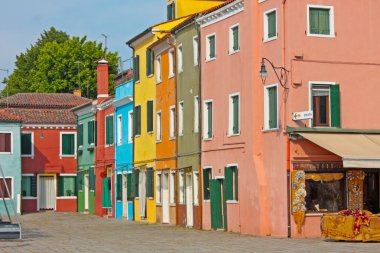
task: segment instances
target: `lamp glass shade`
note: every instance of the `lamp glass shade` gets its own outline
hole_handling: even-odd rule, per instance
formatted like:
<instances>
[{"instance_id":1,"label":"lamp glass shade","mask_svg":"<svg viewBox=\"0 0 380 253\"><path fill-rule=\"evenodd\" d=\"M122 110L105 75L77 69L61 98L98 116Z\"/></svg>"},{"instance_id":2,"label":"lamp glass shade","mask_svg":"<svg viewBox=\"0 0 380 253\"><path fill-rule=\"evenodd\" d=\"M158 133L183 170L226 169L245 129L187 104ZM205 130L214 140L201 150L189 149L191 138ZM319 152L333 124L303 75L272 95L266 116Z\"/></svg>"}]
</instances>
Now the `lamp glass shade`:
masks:
<instances>
[{"instance_id":1,"label":"lamp glass shade","mask_svg":"<svg viewBox=\"0 0 380 253\"><path fill-rule=\"evenodd\" d=\"M267 73L266 67L264 63L261 64L260 76L262 79L266 78L268 75L268 71Z\"/></svg>"}]
</instances>

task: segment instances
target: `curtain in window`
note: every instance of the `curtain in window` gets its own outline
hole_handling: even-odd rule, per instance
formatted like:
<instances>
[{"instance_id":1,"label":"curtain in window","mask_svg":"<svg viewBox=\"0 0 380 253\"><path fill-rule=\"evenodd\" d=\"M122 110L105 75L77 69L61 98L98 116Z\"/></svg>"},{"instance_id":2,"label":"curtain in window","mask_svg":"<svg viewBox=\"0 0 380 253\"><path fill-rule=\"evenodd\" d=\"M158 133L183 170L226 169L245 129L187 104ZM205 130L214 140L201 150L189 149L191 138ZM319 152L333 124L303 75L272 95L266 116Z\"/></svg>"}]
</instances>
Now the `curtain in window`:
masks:
<instances>
[{"instance_id":1,"label":"curtain in window","mask_svg":"<svg viewBox=\"0 0 380 253\"><path fill-rule=\"evenodd\" d=\"M330 33L330 11L331 10L327 9L310 8L309 13L310 33L312 34L316 34L329 35Z\"/></svg>"}]
</instances>

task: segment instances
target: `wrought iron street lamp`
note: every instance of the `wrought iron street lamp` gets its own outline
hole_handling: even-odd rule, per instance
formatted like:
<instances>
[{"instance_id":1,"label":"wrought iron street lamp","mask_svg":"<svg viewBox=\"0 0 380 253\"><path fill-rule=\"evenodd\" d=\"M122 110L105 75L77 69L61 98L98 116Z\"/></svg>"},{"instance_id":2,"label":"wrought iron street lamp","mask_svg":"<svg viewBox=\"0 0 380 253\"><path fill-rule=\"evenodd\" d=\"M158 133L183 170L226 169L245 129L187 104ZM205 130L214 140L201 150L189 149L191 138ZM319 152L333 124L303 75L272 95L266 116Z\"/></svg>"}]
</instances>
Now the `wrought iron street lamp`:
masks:
<instances>
[{"instance_id":1,"label":"wrought iron street lamp","mask_svg":"<svg viewBox=\"0 0 380 253\"><path fill-rule=\"evenodd\" d=\"M261 69L259 73L263 84L265 84L266 80L267 76L268 78L268 73L266 69L265 61L268 62L273 69L280 84L284 89L288 89L290 88L286 87L288 75L288 73L290 73L291 72L283 67L276 67L270 60L266 58L262 58L261 65Z\"/></svg>"}]
</instances>

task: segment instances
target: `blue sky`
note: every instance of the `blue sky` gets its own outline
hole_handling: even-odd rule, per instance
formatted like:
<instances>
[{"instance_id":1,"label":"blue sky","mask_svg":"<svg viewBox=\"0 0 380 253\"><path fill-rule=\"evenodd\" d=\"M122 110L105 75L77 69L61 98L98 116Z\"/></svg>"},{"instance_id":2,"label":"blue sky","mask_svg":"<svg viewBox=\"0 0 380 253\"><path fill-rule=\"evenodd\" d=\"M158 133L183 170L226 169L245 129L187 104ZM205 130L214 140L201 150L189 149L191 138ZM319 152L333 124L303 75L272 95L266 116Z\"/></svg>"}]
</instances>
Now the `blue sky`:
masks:
<instances>
[{"instance_id":1,"label":"blue sky","mask_svg":"<svg viewBox=\"0 0 380 253\"><path fill-rule=\"evenodd\" d=\"M118 51L120 56L124 59L130 57L131 52L125 43L128 39L141 32L151 25L166 20L166 0L49 0L0 0L0 69L8 69L13 70L16 56L31 46L37 39L43 30L48 30L51 26L64 31L71 35L79 36L83 36L87 35L89 40L104 41L101 35L103 33L108 34L108 48L112 51ZM6 72L0 71L0 84Z\"/></svg>"}]
</instances>

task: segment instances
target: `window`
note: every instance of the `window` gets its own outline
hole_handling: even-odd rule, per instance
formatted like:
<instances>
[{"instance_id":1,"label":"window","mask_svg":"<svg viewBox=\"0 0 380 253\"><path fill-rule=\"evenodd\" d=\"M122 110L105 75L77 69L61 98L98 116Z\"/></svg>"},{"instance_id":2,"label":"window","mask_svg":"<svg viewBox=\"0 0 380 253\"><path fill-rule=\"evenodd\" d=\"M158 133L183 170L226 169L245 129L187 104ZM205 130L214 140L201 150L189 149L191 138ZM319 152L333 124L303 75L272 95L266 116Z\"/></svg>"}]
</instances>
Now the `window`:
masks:
<instances>
[{"instance_id":1,"label":"window","mask_svg":"<svg viewBox=\"0 0 380 253\"><path fill-rule=\"evenodd\" d=\"M203 171L203 199L206 200L210 200L210 180L212 179L211 168L205 168Z\"/></svg>"},{"instance_id":2,"label":"window","mask_svg":"<svg viewBox=\"0 0 380 253\"><path fill-rule=\"evenodd\" d=\"M240 47L239 34L239 25L236 25L230 28L229 36L230 40L229 47L229 51L230 53L234 53L238 51L239 51Z\"/></svg>"},{"instance_id":3,"label":"window","mask_svg":"<svg viewBox=\"0 0 380 253\"><path fill-rule=\"evenodd\" d=\"M134 78L134 83L139 82L140 78L140 72L139 74L140 70L139 68L140 66L139 55L137 55L133 58L133 62Z\"/></svg>"},{"instance_id":4,"label":"window","mask_svg":"<svg viewBox=\"0 0 380 253\"><path fill-rule=\"evenodd\" d=\"M332 6L322 6L308 5L308 35L310 36L329 37L333 37L335 36L334 27L334 10Z\"/></svg>"},{"instance_id":5,"label":"window","mask_svg":"<svg viewBox=\"0 0 380 253\"><path fill-rule=\"evenodd\" d=\"M117 128L117 141L118 145L122 145L122 115L118 115Z\"/></svg>"},{"instance_id":6,"label":"window","mask_svg":"<svg viewBox=\"0 0 380 253\"><path fill-rule=\"evenodd\" d=\"M268 130L269 129L277 129L278 127L278 120L277 97L277 85L271 85L273 86L269 86L265 87L265 96L264 103L265 101L264 110L265 110L264 115L264 129Z\"/></svg>"},{"instance_id":7,"label":"window","mask_svg":"<svg viewBox=\"0 0 380 253\"><path fill-rule=\"evenodd\" d=\"M175 127L175 106L171 106L170 109L170 113L169 111L170 115L170 139L175 139L176 134L175 129L176 125Z\"/></svg>"},{"instance_id":8,"label":"window","mask_svg":"<svg viewBox=\"0 0 380 253\"><path fill-rule=\"evenodd\" d=\"M306 190L307 194L305 199L307 212L337 212L346 209L345 192L345 185L346 179L344 173L306 173L305 177L306 181Z\"/></svg>"},{"instance_id":9,"label":"window","mask_svg":"<svg viewBox=\"0 0 380 253\"><path fill-rule=\"evenodd\" d=\"M214 34L207 36L206 41L206 60L212 60L216 58L216 38L215 34Z\"/></svg>"},{"instance_id":10,"label":"window","mask_svg":"<svg viewBox=\"0 0 380 253\"><path fill-rule=\"evenodd\" d=\"M162 114L160 110L158 113L157 111L156 118L157 130L156 137L156 141L159 142L162 140Z\"/></svg>"},{"instance_id":11,"label":"window","mask_svg":"<svg viewBox=\"0 0 380 253\"><path fill-rule=\"evenodd\" d=\"M175 4L174 2L168 5L167 6L167 20L171 20L175 19Z\"/></svg>"},{"instance_id":12,"label":"window","mask_svg":"<svg viewBox=\"0 0 380 253\"><path fill-rule=\"evenodd\" d=\"M238 94L233 94L235 95L230 95L229 100L229 135L236 135L240 134L240 95Z\"/></svg>"},{"instance_id":13,"label":"window","mask_svg":"<svg viewBox=\"0 0 380 253\"><path fill-rule=\"evenodd\" d=\"M199 131L199 98L200 97L196 96L194 98L194 133L198 133Z\"/></svg>"},{"instance_id":14,"label":"window","mask_svg":"<svg viewBox=\"0 0 380 253\"><path fill-rule=\"evenodd\" d=\"M276 9L272 9L267 11L264 13L264 42L273 40L277 38L277 11Z\"/></svg>"},{"instance_id":15,"label":"window","mask_svg":"<svg viewBox=\"0 0 380 253\"><path fill-rule=\"evenodd\" d=\"M225 180L224 184L225 190L225 199L228 200L238 201L238 170L237 166L230 166L225 168Z\"/></svg>"},{"instance_id":16,"label":"window","mask_svg":"<svg viewBox=\"0 0 380 253\"><path fill-rule=\"evenodd\" d=\"M74 156L75 154L75 133L61 133L61 156Z\"/></svg>"},{"instance_id":17,"label":"window","mask_svg":"<svg viewBox=\"0 0 380 253\"><path fill-rule=\"evenodd\" d=\"M174 58L175 58L174 54L174 50L172 49L170 49L169 52L169 78L173 77L174 75Z\"/></svg>"},{"instance_id":18,"label":"window","mask_svg":"<svg viewBox=\"0 0 380 253\"><path fill-rule=\"evenodd\" d=\"M198 38L199 37L195 36L193 38L193 54L194 66L197 66L198 65L199 55L199 43Z\"/></svg>"},{"instance_id":19,"label":"window","mask_svg":"<svg viewBox=\"0 0 380 253\"><path fill-rule=\"evenodd\" d=\"M177 51L178 57L177 55L178 63L178 73L181 73L183 70L183 48L182 44L177 47Z\"/></svg>"},{"instance_id":20,"label":"window","mask_svg":"<svg viewBox=\"0 0 380 253\"><path fill-rule=\"evenodd\" d=\"M78 147L83 146L84 140L83 142L84 137L83 135L84 131L84 127L83 124L79 124L77 130L77 143ZM22 139L22 145L24 144Z\"/></svg>"},{"instance_id":21,"label":"window","mask_svg":"<svg viewBox=\"0 0 380 253\"><path fill-rule=\"evenodd\" d=\"M67 197L76 196L76 187L75 189L76 177L74 176L59 176L58 179L58 196L61 197Z\"/></svg>"},{"instance_id":22,"label":"window","mask_svg":"<svg viewBox=\"0 0 380 253\"><path fill-rule=\"evenodd\" d=\"M198 205L199 203L199 174L198 172L194 172L193 179L194 177L194 181L193 185L194 184L193 188L194 192L194 205Z\"/></svg>"},{"instance_id":23,"label":"window","mask_svg":"<svg viewBox=\"0 0 380 253\"><path fill-rule=\"evenodd\" d=\"M153 168L148 168L146 171L146 197L149 198L153 199L154 197L154 172Z\"/></svg>"},{"instance_id":24,"label":"window","mask_svg":"<svg viewBox=\"0 0 380 253\"><path fill-rule=\"evenodd\" d=\"M128 114L128 143L132 143L133 139L132 140L133 136L133 111L129 111Z\"/></svg>"},{"instance_id":25,"label":"window","mask_svg":"<svg viewBox=\"0 0 380 253\"><path fill-rule=\"evenodd\" d=\"M213 102L211 101L205 101L204 106L204 139L212 139L213 137Z\"/></svg>"},{"instance_id":26,"label":"window","mask_svg":"<svg viewBox=\"0 0 380 253\"><path fill-rule=\"evenodd\" d=\"M182 170L179 174L179 202L180 204L184 204L185 202L185 198L184 200L185 195L184 192L185 188L184 183L184 173Z\"/></svg>"},{"instance_id":27,"label":"window","mask_svg":"<svg viewBox=\"0 0 380 253\"><path fill-rule=\"evenodd\" d=\"M162 182L161 179L162 179L162 175L161 173L157 173L156 176L156 204L161 204L162 200L161 199Z\"/></svg>"},{"instance_id":28,"label":"window","mask_svg":"<svg viewBox=\"0 0 380 253\"><path fill-rule=\"evenodd\" d=\"M131 173L129 173L126 175L127 179L127 200L129 201L133 201L133 174Z\"/></svg>"},{"instance_id":29,"label":"window","mask_svg":"<svg viewBox=\"0 0 380 253\"><path fill-rule=\"evenodd\" d=\"M114 143L114 120L113 115L109 115L105 117L106 121L106 125L105 129L106 139L106 145L113 145Z\"/></svg>"},{"instance_id":30,"label":"window","mask_svg":"<svg viewBox=\"0 0 380 253\"><path fill-rule=\"evenodd\" d=\"M340 127L340 90L339 85L331 83L332 84L312 84L311 87L312 101L311 101L313 113L312 127Z\"/></svg>"},{"instance_id":31,"label":"window","mask_svg":"<svg viewBox=\"0 0 380 253\"><path fill-rule=\"evenodd\" d=\"M95 132L96 134L95 127L95 121L91 120L93 121L88 121L87 126L88 124L88 143L89 145L94 144L95 144Z\"/></svg>"},{"instance_id":32,"label":"window","mask_svg":"<svg viewBox=\"0 0 380 253\"><path fill-rule=\"evenodd\" d=\"M34 155L33 138L33 133L21 133L21 155L26 156L32 156Z\"/></svg>"},{"instance_id":33,"label":"window","mask_svg":"<svg viewBox=\"0 0 380 253\"><path fill-rule=\"evenodd\" d=\"M184 130L184 103L183 101L179 103L178 114L178 132L179 136L183 136Z\"/></svg>"},{"instance_id":34,"label":"window","mask_svg":"<svg viewBox=\"0 0 380 253\"><path fill-rule=\"evenodd\" d=\"M94 172L95 168L94 167L90 167L89 172L89 187L90 191L95 191L95 183L96 179L95 174L95 170ZM77 173L77 177L79 177L79 173Z\"/></svg>"},{"instance_id":35,"label":"window","mask_svg":"<svg viewBox=\"0 0 380 253\"><path fill-rule=\"evenodd\" d=\"M153 131L153 123L154 119L153 112L153 102L152 100L148 100L147 103L147 131L148 133L152 133Z\"/></svg>"},{"instance_id":36,"label":"window","mask_svg":"<svg viewBox=\"0 0 380 253\"><path fill-rule=\"evenodd\" d=\"M132 194L134 198L138 198L139 196L139 182L140 170L136 169L133 169L132 174Z\"/></svg>"},{"instance_id":37,"label":"window","mask_svg":"<svg viewBox=\"0 0 380 253\"><path fill-rule=\"evenodd\" d=\"M140 136L141 134L141 106L139 105L135 107L134 116L134 121L133 119L134 127L134 131L133 131L135 136Z\"/></svg>"},{"instance_id":38,"label":"window","mask_svg":"<svg viewBox=\"0 0 380 253\"><path fill-rule=\"evenodd\" d=\"M173 170L170 174L170 183L169 181L170 186L169 190L170 204L175 204L175 178L176 172L174 171Z\"/></svg>"},{"instance_id":39,"label":"window","mask_svg":"<svg viewBox=\"0 0 380 253\"><path fill-rule=\"evenodd\" d=\"M6 199L13 199L13 178L7 177L5 177L5 185L2 177L0 180L0 190L1 188L0 194L0 198L4 197ZM8 187L8 192L7 190ZM2 193L4 194L1 194Z\"/></svg>"},{"instance_id":40,"label":"window","mask_svg":"<svg viewBox=\"0 0 380 253\"><path fill-rule=\"evenodd\" d=\"M156 62L157 73L156 76L156 83L160 83L162 80L162 70L161 55L159 55L158 57L157 55Z\"/></svg>"},{"instance_id":41,"label":"window","mask_svg":"<svg viewBox=\"0 0 380 253\"><path fill-rule=\"evenodd\" d=\"M116 177L116 182L117 180L116 185L117 183L116 188L116 200L118 201L122 201L123 183L122 184L123 180L123 177L122 179L123 175L121 174L117 174Z\"/></svg>"},{"instance_id":42,"label":"window","mask_svg":"<svg viewBox=\"0 0 380 253\"><path fill-rule=\"evenodd\" d=\"M37 195L37 177L35 176L22 176L21 189L22 198L23 197L36 197Z\"/></svg>"},{"instance_id":43,"label":"window","mask_svg":"<svg viewBox=\"0 0 380 253\"><path fill-rule=\"evenodd\" d=\"M154 74L154 53L152 49L147 49L146 52L146 74L148 77Z\"/></svg>"},{"instance_id":44,"label":"window","mask_svg":"<svg viewBox=\"0 0 380 253\"><path fill-rule=\"evenodd\" d=\"M12 145L13 139L12 133L10 132L0 132L0 154L8 154L12 153L13 149Z\"/></svg>"}]
</instances>

